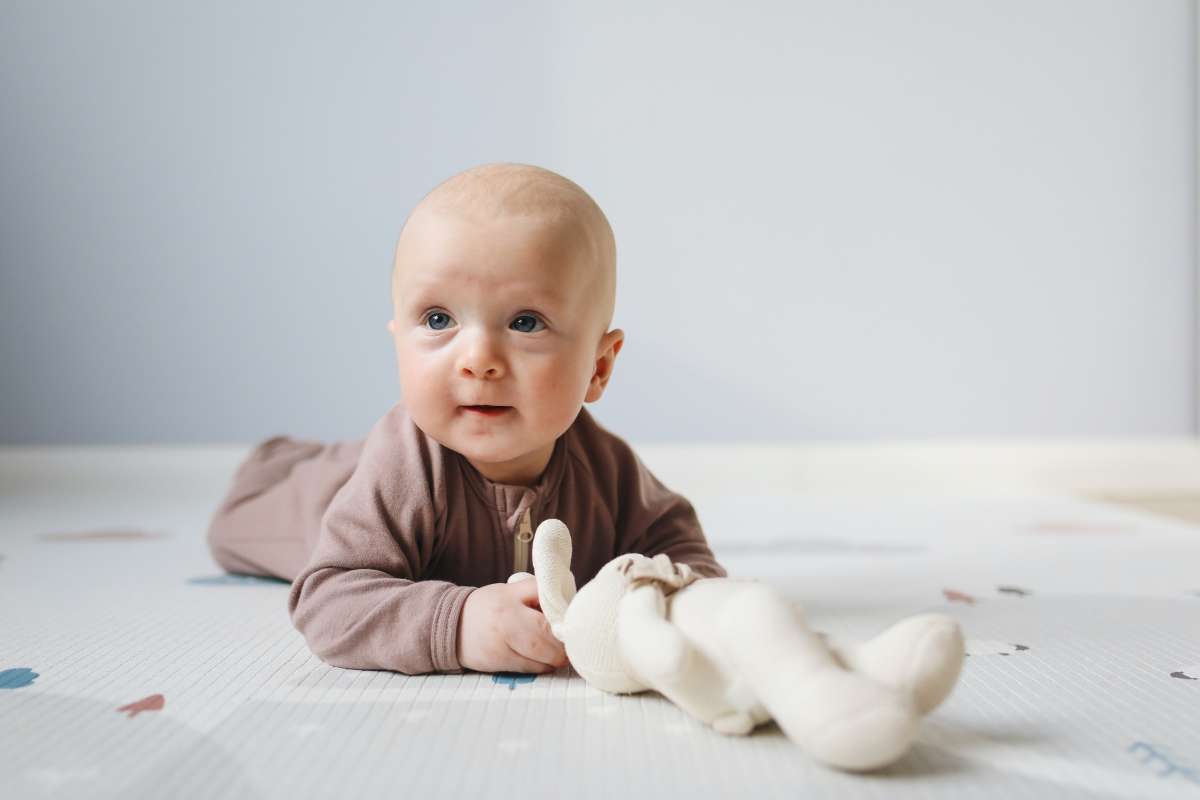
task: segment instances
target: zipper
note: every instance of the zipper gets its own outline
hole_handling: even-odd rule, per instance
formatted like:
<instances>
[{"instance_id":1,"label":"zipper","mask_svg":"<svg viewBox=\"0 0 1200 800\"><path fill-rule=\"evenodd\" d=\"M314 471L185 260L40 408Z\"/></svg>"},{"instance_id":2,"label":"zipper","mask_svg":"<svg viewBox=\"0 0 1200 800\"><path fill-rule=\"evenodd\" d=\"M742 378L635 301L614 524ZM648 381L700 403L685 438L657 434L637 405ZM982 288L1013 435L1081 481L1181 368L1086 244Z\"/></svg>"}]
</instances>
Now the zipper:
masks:
<instances>
[{"instance_id":1,"label":"zipper","mask_svg":"<svg viewBox=\"0 0 1200 800\"><path fill-rule=\"evenodd\" d=\"M513 573L528 572L530 544L533 538L533 531L531 521L531 509L527 508L520 520L514 540L514 552Z\"/></svg>"}]
</instances>

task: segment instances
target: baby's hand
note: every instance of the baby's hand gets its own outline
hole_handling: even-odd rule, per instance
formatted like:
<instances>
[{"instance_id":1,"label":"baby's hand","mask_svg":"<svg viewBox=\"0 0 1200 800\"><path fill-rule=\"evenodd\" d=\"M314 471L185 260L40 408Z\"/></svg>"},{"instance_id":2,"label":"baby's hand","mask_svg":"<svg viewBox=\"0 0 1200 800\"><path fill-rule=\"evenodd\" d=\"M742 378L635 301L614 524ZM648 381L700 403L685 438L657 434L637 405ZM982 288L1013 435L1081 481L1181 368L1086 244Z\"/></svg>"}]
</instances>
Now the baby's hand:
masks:
<instances>
[{"instance_id":1,"label":"baby's hand","mask_svg":"<svg viewBox=\"0 0 1200 800\"><path fill-rule=\"evenodd\" d=\"M508 584L495 583L477 588L468 595L460 617L457 644L458 659L462 667L483 672L509 671L543 673L553 671L567 663L565 649L551 631L549 624L539 606L536 580L531 577Z\"/></svg>"}]
</instances>

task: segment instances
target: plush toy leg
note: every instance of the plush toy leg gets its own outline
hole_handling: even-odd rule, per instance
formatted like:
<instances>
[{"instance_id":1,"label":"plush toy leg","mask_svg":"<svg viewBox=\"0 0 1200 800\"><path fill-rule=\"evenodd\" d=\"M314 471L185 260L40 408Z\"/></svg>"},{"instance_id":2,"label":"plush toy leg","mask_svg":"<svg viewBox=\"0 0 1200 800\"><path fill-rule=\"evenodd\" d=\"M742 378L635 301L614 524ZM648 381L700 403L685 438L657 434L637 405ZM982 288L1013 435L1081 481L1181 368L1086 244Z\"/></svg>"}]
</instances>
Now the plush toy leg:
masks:
<instances>
[{"instance_id":1,"label":"plush toy leg","mask_svg":"<svg viewBox=\"0 0 1200 800\"><path fill-rule=\"evenodd\" d=\"M887 765L906 753L915 737L919 718L911 696L859 674L843 670L824 644L782 596L767 586L748 586L724 603L717 621L718 629L737 668L786 735L817 760L846 770L871 770Z\"/></svg>"},{"instance_id":2,"label":"plush toy leg","mask_svg":"<svg viewBox=\"0 0 1200 800\"><path fill-rule=\"evenodd\" d=\"M948 696L959 676L965 653L963 636L956 620L945 614L930 613L913 616L900 621L869 641L860 644L838 642L825 637L826 643L844 667L864 674L877 681L912 693L919 712L924 715L936 708Z\"/></svg>"},{"instance_id":3,"label":"plush toy leg","mask_svg":"<svg viewBox=\"0 0 1200 800\"><path fill-rule=\"evenodd\" d=\"M712 725L713 729L720 733L727 735L748 735L755 726L755 721L751 715L743 711L736 711L728 713L713 720Z\"/></svg>"},{"instance_id":4,"label":"plush toy leg","mask_svg":"<svg viewBox=\"0 0 1200 800\"><path fill-rule=\"evenodd\" d=\"M748 715L730 712L724 692L725 678L708 658L697 652L678 627L666 620L667 604L662 590L651 584L629 589L618 603L617 639L621 654L632 678L648 687L657 690L685 712L725 734L744 735L755 725Z\"/></svg>"}]
</instances>

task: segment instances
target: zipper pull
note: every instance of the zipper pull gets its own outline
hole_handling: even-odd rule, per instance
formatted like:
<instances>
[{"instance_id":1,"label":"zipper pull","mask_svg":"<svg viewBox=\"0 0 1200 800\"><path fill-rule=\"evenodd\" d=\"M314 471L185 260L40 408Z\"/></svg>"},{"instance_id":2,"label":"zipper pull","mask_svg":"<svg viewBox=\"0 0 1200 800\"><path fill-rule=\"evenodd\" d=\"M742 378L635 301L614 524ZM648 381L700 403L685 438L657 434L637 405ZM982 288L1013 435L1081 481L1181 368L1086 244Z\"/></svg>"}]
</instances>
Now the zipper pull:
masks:
<instances>
[{"instance_id":1,"label":"zipper pull","mask_svg":"<svg viewBox=\"0 0 1200 800\"><path fill-rule=\"evenodd\" d=\"M528 571L530 543L534 536L531 521L531 509L527 507L519 523L514 543L514 556L513 573Z\"/></svg>"}]
</instances>

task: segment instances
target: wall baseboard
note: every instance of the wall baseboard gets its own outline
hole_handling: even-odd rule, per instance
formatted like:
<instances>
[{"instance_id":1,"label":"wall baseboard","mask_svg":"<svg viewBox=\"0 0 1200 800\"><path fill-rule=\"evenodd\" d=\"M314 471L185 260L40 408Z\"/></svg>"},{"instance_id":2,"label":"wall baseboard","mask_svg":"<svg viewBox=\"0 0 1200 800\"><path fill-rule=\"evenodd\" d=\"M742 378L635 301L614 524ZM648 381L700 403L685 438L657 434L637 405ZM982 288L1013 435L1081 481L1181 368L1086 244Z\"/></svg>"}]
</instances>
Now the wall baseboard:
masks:
<instances>
[{"instance_id":1,"label":"wall baseboard","mask_svg":"<svg viewBox=\"0 0 1200 800\"><path fill-rule=\"evenodd\" d=\"M771 445L679 444L635 444L636 451L651 468L705 487L733 482L756 486L764 490L826 493L1043 494L1123 493L1173 496L1200 493L1200 440L1182 436L1151 439L1070 439L895 441L860 443Z\"/></svg>"},{"instance_id":2,"label":"wall baseboard","mask_svg":"<svg viewBox=\"0 0 1200 800\"><path fill-rule=\"evenodd\" d=\"M895 441L864 443L748 445L703 443L691 444L632 443L639 456L667 486L687 496L735 492L777 494L970 496L976 497L1068 495L1129 506L1200 524L1200 441L1182 436L1150 439L1070 439ZM199 446L0 446L0 494L96 492L133 480L152 484L156 493L177 485L205 495L223 490L251 444L218 444Z\"/></svg>"}]
</instances>

